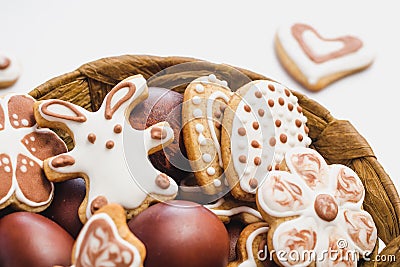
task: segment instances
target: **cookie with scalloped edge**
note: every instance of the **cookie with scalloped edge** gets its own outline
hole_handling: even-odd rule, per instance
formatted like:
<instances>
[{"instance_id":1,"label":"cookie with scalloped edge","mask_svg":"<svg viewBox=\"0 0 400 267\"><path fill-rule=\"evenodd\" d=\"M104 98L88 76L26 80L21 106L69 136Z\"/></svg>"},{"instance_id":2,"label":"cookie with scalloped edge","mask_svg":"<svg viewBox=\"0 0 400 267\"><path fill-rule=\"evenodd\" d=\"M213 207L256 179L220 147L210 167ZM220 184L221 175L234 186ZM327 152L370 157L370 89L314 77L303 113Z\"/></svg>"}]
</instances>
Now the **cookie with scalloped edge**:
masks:
<instances>
[{"instance_id":1,"label":"cookie with scalloped edge","mask_svg":"<svg viewBox=\"0 0 400 267\"><path fill-rule=\"evenodd\" d=\"M257 80L249 83L238 89L231 98L229 104L224 113L222 137L221 138L222 156L226 178L231 188L231 193L236 199L247 201L254 201L257 188L262 183L269 171L277 169L284 158L285 152L295 146L306 147L310 145L311 140L308 136L309 129L306 125L307 119L304 115L296 97L283 85L269 80Z\"/></svg>"}]
</instances>

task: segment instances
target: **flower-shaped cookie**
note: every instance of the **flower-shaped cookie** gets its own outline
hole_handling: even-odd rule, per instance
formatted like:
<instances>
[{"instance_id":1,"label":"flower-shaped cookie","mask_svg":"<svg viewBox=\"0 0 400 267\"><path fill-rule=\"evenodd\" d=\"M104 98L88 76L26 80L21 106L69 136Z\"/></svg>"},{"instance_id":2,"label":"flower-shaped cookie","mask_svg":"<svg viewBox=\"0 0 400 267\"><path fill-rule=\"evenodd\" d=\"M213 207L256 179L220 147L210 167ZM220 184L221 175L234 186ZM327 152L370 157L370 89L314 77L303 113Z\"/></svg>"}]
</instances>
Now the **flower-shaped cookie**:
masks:
<instances>
[{"instance_id":1,"label":"flower-shaped cookie","mask_svg":"<svg viewBox=\"0 0 400 267\"><path fill-rule=\"evenodd\" d=\"M363 185L356 173L344 165L328 165L322 157L315 150L298 147L289 151L285 156L286 165L291 173L284 171L272 171L257 192L257 204L263 217L271 226L271 230L268 235L269 248L275 251L275 260L284 266L306 266L314 262L319 266L357 266L357 256L362 257L373 251L377 238L377 231L372 217L362 209L362 205L365 193Z\"/></svg>"},{"instance_id":2,"label":"flower-shaped cookie","mask_svg":"<svg viewBox=\"0 0 400 267\"><path fill-rule=\"evenodd\" d=\"M55 133L48 129L42 128L38 129L33 113L33 107L35 100L28 95L8 94L0 98L0 210L10 204L19 209L35 212L39 212L46 208L51 202L53 195L53 184L47 180L42 169L42 161L47 158L67 151L66 145Z\"/></svg>"}]
</instances>

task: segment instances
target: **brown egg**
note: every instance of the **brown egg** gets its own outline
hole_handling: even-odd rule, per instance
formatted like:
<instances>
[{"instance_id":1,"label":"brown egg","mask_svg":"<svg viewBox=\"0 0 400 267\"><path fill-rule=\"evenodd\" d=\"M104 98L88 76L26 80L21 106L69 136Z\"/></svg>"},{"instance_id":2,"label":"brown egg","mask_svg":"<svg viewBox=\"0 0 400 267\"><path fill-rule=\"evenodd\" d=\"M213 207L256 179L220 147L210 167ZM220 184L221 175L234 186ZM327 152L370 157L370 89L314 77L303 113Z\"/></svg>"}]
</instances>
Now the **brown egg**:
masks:
<instances>
[{"instance_id":1,"label":"brown egg","mask_svg":"<svg viewBox=\"0 0 400 267\"><path fill-rule=\"evenodd\" d=\"M225 227L221 221L211 212L203 206L193 202L178 200L174 200L153 205L132 219L128 224L132 232L145 244L147 253L144 266L149 267L185 267L189 266L194 267L224 267L228 264L229 250L229 238Z\"/></svg>"},{"instance_id":2,"label":"brown egg","mask_svg":"<svg viewBox=\"0 0 400 267\"><path fill-rule=\"evenodd\" d=\"M184 146L181 130L182 126L181 106L184 97L179 93L164 88L150 87L149 90L149 97L134 108L130 115L129 119L130 123L135 129L142 130L159 122L166 121L169 123L174 132L174 141L168 147L149 156L150 159L155 168L167 174L177 182L190 175L191 170Z\"/></svg>"},{"instance_id":3,"label":"brown egg","mask_svg":"<svg viewBox=\"0 0 400 267\"><path fill-rule=\"evenodd\" d=\"M83 226L79 218L78 211L79 207L83 200L85 196L86 189L85 188L85 182L81 177L76 179L70 180L63 182L55 183L55 187L54 198L50 206L43 212L41 214L52 220L57 223L61 226L75 238L76 238Z\"/></svg>"},{"instance_id":4,"label":"brown egg","mask_svg":"<svg viewBox=\"0 0 400 267\"><path fill-rule=\"evenodd\" d=\"M67 232L54 222L40 215L27 212L15 212L0 219L0 266L24 267L28 266L43 267L50 267L55 265L70 266L71 254L74 241L72 237Z\"/></svg>"}]
</instances>

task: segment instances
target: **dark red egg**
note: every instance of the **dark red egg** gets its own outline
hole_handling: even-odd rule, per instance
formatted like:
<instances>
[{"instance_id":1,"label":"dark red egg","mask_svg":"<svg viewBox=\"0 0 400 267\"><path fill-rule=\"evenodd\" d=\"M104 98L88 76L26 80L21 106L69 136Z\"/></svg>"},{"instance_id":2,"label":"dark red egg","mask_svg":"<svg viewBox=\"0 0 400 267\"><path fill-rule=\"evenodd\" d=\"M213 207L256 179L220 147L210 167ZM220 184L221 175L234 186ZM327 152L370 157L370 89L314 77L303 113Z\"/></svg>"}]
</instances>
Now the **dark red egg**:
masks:
<instances>
[{"instance_id":1,"label":"dark red egg","mask_svg":"<svg viewBox=\"0 0 400 267\"><path fill-rule=\"evenodd\" d=\"M43 267L48 267L56 265L66 266L70 266L71 262L71 254L74 240L64 229L54 222L41 215L27 212L15 212L0 219L0 266L24 267L28 266Z\"/></svg>"},{"instance_id":2,"label":"dark red egg","mask_svg":"<svg viewBox=\"0 0 400 267\"><path fill-rule=\"evenodd\" d=\"M55 187L54 198L50 206L43 212L41 214L52 220L57 223L61 226L75 238L77 237L79 233L83 226L79 218L78 211L79 207L84 199L86 191L84 179L80 178L70 180L63 182L55 183Z\"/></svg>"},{"instance_id":3,"label":"dark red egg","mask_svg":"<svg viewBox=\"0 0 400 267\"><path fill-rule=\"evenodd\" d=\"M130 230L146 245L146 252L145 267L185 267L189 266L194 267L226 267L228 263L229 251L229 239L227 231L223 223L211 212L203 206L193 202L178 200L175 200L153 205L128 222Z\"/></svg>"},{"instance_id":4,"label":"dark red egg","mask_svg":"<svg viewBox=\"0 0 400 267\"><path fill-rule=\"evenodd\" d=\"M142 130L162 121L167 121L174 132L174 140L170 145L159 151L149 156L149 158L155 168L167 174L177 182L190 175L191 169L188 161L181 131L182 127L182 119L181 110L183 98L182 94L173 91L168 89L155 87L149 87L149 94L148 98L135 107L132 111L129 118L130 123L134 129Z\"/></svg>"}]
</instances>

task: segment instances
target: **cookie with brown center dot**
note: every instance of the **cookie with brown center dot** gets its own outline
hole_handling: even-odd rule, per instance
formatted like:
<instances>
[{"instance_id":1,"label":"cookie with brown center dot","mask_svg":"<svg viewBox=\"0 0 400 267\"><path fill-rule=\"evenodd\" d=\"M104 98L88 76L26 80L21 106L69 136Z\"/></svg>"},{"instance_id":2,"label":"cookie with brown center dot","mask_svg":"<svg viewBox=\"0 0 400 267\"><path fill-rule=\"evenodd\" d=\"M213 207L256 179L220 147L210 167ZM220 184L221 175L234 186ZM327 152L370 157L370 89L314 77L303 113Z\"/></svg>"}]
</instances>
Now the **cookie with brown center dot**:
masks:
<instances>
[{"instance_id":1,"label":"cookie with brown center dot","mask_svg":"<svg viewBox=\"0 0 400 267\"><path fill-rule=\"evenodd\" d=\"M198 184L203 187L204 193L209 194L220 192L225 185L225 180L222 180L223 168L221 149L220 145L221 127L224 110L229 101L231 93L225 81L218 80L215 75L211 75L199 78L190 83L186 89L184 95L184 103L182 108L183 128L183 133L184 141L190 163L193 170Z\"/></svg>"},{"instance_id":2,"label":"cookie with brown center dot","mask_svg":"<svg viewBox=\"0 0 400 267\"><path fill-rule=\"evenodd\" d=\"M274 169L279 169L279 165L282 161L287 150L295 146L308 147L312 141L308 136L307 119L303 114L296 97L284 86L275 82L264 80L257 80L249 83L240 88L231 98L229 105L224 114L223 125L224 130L221 137L222 155L226 176L229 184L232 188L231 193L237 199L248 201L254 201L257 187L262 183L268 172Z\"/></svg>"}]
</instances>

